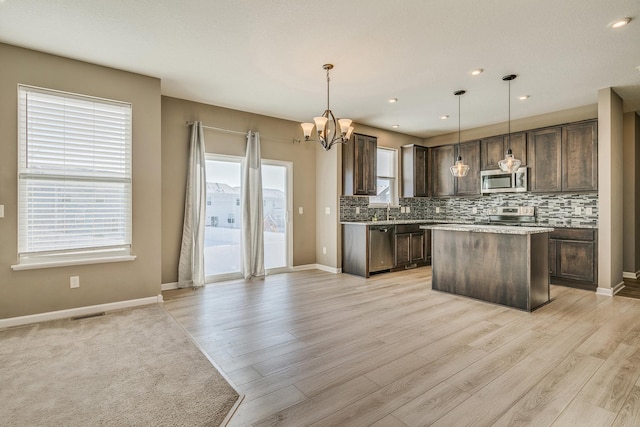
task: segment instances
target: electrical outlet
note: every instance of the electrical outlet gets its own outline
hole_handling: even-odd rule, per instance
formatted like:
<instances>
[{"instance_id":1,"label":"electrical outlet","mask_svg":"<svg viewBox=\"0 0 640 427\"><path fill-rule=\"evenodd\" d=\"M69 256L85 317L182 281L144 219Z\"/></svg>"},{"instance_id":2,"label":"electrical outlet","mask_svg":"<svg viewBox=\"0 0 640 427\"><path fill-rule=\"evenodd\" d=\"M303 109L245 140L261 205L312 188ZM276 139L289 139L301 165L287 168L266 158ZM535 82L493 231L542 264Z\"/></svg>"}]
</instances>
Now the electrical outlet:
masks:
<instances>
[{"instance_id":1,"label":"electrical outlet","mask_svg":"<svg viewBox=\"0 0 640 427\"><path fill-rule=\"evenodd\" d=\"M330 207L325 207L325 214L329 215L330 213Z\"/></svg>"},{"instance_id":2,"label":"electrical outlet","mask_svg":"<svg viewBox=\"0 0 640 427\"><path fill-rule=\"evenodd\" d=\"M588 216L589 216L593 215L593 211L592 207L586 207L585 209L587 217Z\"/></svg>"},{"instance_id":3,"label":"electrical outlet","mask_svg":"<svg viewBox=\"0 0 640 427\"><path fill-rule=\"evenodd\" d=\"M355 213L358 214L360 214L360 207L356 207L355 209Z\"/></svg>"},{"instance_id":4,"label":"electrical outlet","mask_svg":"<svg viewBox=\"0 0 640 427\"><path fill-rule=\"evenodd\" d=\"M406 211L405 212L405 207L401 206L400 209L400 213L405 213Z\"/></svg>"},{"instance_id":5,"label":"electrical outlet","mask_svg":"<svg viewBox=\"0 0 640 427\"><path fill-rule=\"evenodd\" d=\"M303 207L299 207L298 212L300 213L298 214L303 214Z\"/></svg>"},{"instance_id":6,"label":"electrical outlet","mask_svg":"<svg viewBox=\"0 0 640 427\"><path fill-rule=\"evenodd\" d=\"M79 276L71 276L70 279L70 288L79 288L80 286L79 280Z\"/></svg>"},{"instance_id":7,"label":"electrical outlet","mask_svg":"<svg viewBox=\"0 0 640 427\"><path fill-rule=\"evenodd\" d=\"M472 209L472 213L475 214L477 214L478 210L477 211L477 207L473 207Z\"/></svg>"},{"instance_id":8,"label":"electrical outlet","mask_svg":"<svg viewBox=\"0 0 640 427\"><path fill-rule=\"evenodd\" d=\"M575 211L575 215L579 215L577 216L581 215L581 207L577 206L574 211Z\"/></svg>"},{"instance_id":9,"label":"electrical outlet","mask_svg":"<svg viewBox=\"0 0 640 427\"><path fill-rule=\"evenodd\" d=\"M406 214L407 213L410 213L410 208L408 205L405 209Z\"/></svg>"},{"instance_id":10,"label":"electrical outlet","mask_svg":"<svg viewBox=\"0 0 640 427\"><path fill-rule=\"evenodd\" d=\"M322 253L325 254L327 253L327 249L326 247L322 247Z\"/></svg>"},{"instance_id":11,"label":"electrical outlet","mask_svg":"<svg viewBox=\"0 0 640 427\"><path fill-rule=\"evenodd\" d=\"M436 207L435 210L436 213L440 213L440 207Z\"/></svg>"}]
</instances>

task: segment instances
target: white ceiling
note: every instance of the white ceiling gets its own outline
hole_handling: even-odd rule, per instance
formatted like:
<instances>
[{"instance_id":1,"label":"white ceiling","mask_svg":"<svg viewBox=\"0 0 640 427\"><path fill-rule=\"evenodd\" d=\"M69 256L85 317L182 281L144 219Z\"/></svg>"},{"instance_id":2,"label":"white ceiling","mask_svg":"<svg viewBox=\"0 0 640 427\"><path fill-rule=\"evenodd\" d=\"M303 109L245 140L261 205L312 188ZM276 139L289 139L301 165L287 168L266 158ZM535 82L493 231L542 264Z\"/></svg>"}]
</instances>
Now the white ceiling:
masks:
<instances>
[{"instance_id":1,"label":"white ceiling","mask_svg":"<svg viewBox=\"0 0 640 427\"><path fill-rule=\"evenodd\" d=\"M398 132L425 137L456 131L458 100L452 92L463 88L461 123L463 129L507 121L508 88L501 76L513 73L519 76L512 83L512 119L519 118L597 103L597 91L611 86L623 97L625 112L640 109L640 0L621 0L233 0L0 0L0 41L11 44L160 78L164 95L297 121L308 121L322 113L327 102L324 63L335 63L331 84L331 108L336 116L384 129L399 123ZM635 18L629 25L616 31L607 25L622 17ZM486 70L479 76L469 75L475 67ZM530 94L528 101L518 101L517 95ZM395 105L387 102L391 96L400 99ZM438 119L443 114L450 114L450 120Z\"/></svg>"}]
</instances>

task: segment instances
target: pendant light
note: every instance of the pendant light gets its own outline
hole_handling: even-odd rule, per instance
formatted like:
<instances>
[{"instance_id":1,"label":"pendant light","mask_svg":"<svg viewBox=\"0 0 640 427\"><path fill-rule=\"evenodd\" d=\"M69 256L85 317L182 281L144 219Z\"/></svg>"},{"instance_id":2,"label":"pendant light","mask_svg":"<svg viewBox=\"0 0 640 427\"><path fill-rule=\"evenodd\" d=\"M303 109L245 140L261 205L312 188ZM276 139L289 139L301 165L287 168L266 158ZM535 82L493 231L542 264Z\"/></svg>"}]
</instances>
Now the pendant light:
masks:
<instances>
[{"instance_id":1,"label":"pendant light","mask_svg":"<svg viewBox=\"0 0 640 427\"><path fill-rule=\"evenodd\" d=\"M509 85L509 90L508 103L509 107L508 126L508 149L506 155L504 159L499 161L498 164L502 171L510 173L514 173L521 165L521 161L515 158L513 155L510 144L511 131L510 124L510 111L511 91L510 89L511 85L511 81L515 79L517 76L513 74L507 75L502 78L503 81L507 81Z\"/></svg>"},{"instance_id":2,"label":"pendant light","mask_svg":"<svg viewBox=\"0 0 640 427\"><path fill-rule=\"evenodd\" d=\"M326 70L327 90L327 107L322 116L314 117L314 123L301 123L303 130L305 141L314 141L310 139L314 126L316 129L316 141L320 143L327 152L334 145L338 143L344 144L348 142L354 129L351 125L352 120L348 119L336 119L329 105L329 92L330 78L329 71L334 68L333 64L324 64L322 69Z\"/></svg>"},{"instance_id":3,"label":"pendant light","mask_svg":"<svg viewBox=\"0 0 640 427\"><path fill-rule=\"evenodd\" d=\"M464 90L460 90L453 93L458 96L459 110L458 118L459 120L458 138L457 153L458 154L457 159L454 165L450 167L450 171L454 177L463 177L467 175L469 171L470 167L462 162L462 158L460 154L461 132L460 119L460 97L467 92Z\"/></svg>"}]
</instances>

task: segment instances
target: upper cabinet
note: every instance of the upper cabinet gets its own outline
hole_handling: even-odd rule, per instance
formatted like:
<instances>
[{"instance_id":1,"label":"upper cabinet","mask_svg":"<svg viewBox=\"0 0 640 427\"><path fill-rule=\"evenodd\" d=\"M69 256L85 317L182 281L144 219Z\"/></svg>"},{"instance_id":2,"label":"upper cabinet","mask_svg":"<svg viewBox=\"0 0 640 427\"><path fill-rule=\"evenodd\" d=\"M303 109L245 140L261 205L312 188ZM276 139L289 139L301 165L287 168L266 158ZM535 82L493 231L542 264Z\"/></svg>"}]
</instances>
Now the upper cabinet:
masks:
<instances>
[{"instance_id":1,"label":"upper cabinet","mask_svg":"<svg viewBox=\"0 0 640 427\"><path fill-rule=\"evenodd\" d=\"M481 195L480 167L481 160L481 145L479 140L477 141L472 141L460 144L460 155L464 163L470 167L467 177L455 178L455 195Z\"/></svg>"},{"instance_id":2,"label":"upper cabinet","mask_svg":"<svg viewBox=\"0 0 640 427\"><path fill-rule=\"evenodd\" d=\"M431 148L432 158L432 196L451 196L455 194L455 185L454 178L451 173L449 168L455 163L455 145L447 145Z\"/></svg>"},{"instance_id":3,"label":"upper cabinet","mask_svg":"<svg viewBox=\"0 0 640 427\"><path fill-rule=\"evenodd\" d=\"M504 159L509 146L509 139L507 135L502 135L481 139L481 170L499 169L498 161ZM511 133L510 147L515 158L522 161L522 165L527 165L527 132Z\"/></svg>"},{"instance_id":4,"label":"upper cabinet","mask_svg":"<svg viewBox=\"0 0 640 427\"><path fill-rule=\"evenodd\" d=\"M529 178L530 192L548 192L597 191L597 124L594 120L530 131L528 133Z\"/></svg>"},{"instance_id":5,"label":"upper cabinet","mask_svg":"<svg viewBox=\"0 0 640 427\"><path fill-rule=\"evenodd\" d=\"M402 197L425 197L429 195L428 165L429 161L428 148L420 145L408 145L402 147Z\"/></svg>"},{"instance_id":6,"label":"upper cabinet","mask_svg":"<svg viewBox=\"0 0 640 427\"><path fill-rule=\"evenodd\" d=\"M590 121L563 126L562 132L562 167L563 171L562 180L562 187L563 191L596 191L598 175L597 168L598 163L597 156L597 121Z\"/></svg>"},{"instance_id":7,"label":"upper cabinet","mask_svg":"<svg viewBox=\"0 0 640 427\"><path fill-rule=\"evenodd\" d=\"M375 196L377 191L377 180L376 176L377 160L377 138L370 136L359 134L353 134L350 141L343 146L343 195L356 195Z\"/></svg>"},{"instance_id":8,"label":"upper cabinet","mask_svg":"<svg viewBox=\"0 0 640 427\"><path fill-rule=\"evenodd\" d=\"M534 130L528 132L529 181L529 189L533 192L548 192L561 191L561 175L562 131L560 127L549 128Z\"/></svg>"},{"instance_id":9,"label":"upper cabinet","mask_svg":"<svg viewBox=\"0 0 640 427\"><path fill-rule=\"evenodd\" d=\"M447 145L432 148L432 196L439 196L468 195L480 195L480 140L467 142L460 144L460 154L464 163L468 165L470 169L467 176L455 179L451 173L450 168L455 162L457 158L457 145Z\"/></svg>"}]
</instances>

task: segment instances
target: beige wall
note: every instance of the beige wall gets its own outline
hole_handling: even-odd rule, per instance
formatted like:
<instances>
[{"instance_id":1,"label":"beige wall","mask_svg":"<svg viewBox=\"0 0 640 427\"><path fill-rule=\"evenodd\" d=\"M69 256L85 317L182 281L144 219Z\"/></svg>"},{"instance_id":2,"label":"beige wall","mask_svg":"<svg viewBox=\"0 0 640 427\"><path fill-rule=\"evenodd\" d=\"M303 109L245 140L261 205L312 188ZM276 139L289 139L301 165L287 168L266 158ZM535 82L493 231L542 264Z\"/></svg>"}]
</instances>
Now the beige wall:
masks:
<instances>
[{"instance_id":1,"label":"beige wall","mask_svg":"<svg viewBox=\"0 0 640 427\"><path fill-rule=\"evenodd\" d=\"M610 88L605 88L598 91L598 164L599 212L598 257L598 291L605 294L610 294L622 283L623 261L623 168L618 166L623 164L623 120L622 99Z\"/></svg>"},{"instance_id":2,"label":"beige wall","mask_svg":"<svg viewBox=\"0 0 640 427\"><path fill-rule=\"evenodd\" d=\"M316 236L316 143L304 142L292 143L293 139L303 138L300 123L163 96L162 98L162 283L177 283L177 271L182 231L190 129L185 123L199 119L206 126L245 132L250 130L261 133L261 154L264 159L293 162L293 266L312 264L316 262L315 244ZM244 156L247 140L244 135L205 129L204 134L207 153ZM298 214L299 206L303 208L303 215Z\"/></svg>"},{"instance_id":3,"label":"beige wall","mask_svg":"<svg viewBox=\"0 0 640 427\"><path fill-rule=\"evenodd\" d=\"M623 269L625 277L635 278L640 269L640 116L634 112L624 113L624 146L623 150L624 164L623 194L624 206L624 230Z\"/></svg>"},{"instance_id":4,"label":"beige wall","mask_svg":"<svg viewBox=\"0 0 640 427\"><path fill-rule=\"evenodd\" d=\"M0 137L0 202L5 208L5 217L0 219L0 319L159 295L161 283L159 267L161 260L159 230L161 226L160 148L160 81L157 79L41 53L4 44L0 44ZM17 87L19 83L129 102L133 105L133 252L137 257L136 261L18 271L14 271L9 267L17 262ZM80 287L74 290L69 288L69 276L80 276Z\"/></svg>"}]
</instances>

